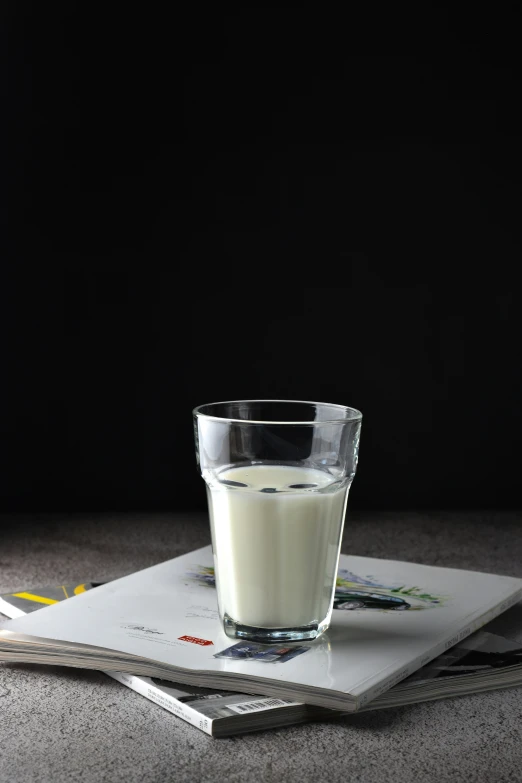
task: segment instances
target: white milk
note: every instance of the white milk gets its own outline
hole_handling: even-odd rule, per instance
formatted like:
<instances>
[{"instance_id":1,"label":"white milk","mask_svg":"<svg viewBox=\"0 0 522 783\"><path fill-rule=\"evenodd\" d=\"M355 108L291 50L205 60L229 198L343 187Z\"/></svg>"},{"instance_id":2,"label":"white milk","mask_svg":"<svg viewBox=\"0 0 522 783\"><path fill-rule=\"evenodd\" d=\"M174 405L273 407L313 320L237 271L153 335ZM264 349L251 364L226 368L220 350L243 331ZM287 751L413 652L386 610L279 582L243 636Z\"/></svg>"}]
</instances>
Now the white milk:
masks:
<instances>
[{"instance_id":1,"label":"white milk","mask_svg":"<svg viewBox=\"0 0 522 783\"><path fill-rule=\"evenodd\" d=\"M288 628L323 623L330 615L347 496L349 485L320 470L287 466L255 465L251 467L234 468L206 477L209 488L209 505L220 610L238 624L264 628Z\"/></svg>"}]
</instances>

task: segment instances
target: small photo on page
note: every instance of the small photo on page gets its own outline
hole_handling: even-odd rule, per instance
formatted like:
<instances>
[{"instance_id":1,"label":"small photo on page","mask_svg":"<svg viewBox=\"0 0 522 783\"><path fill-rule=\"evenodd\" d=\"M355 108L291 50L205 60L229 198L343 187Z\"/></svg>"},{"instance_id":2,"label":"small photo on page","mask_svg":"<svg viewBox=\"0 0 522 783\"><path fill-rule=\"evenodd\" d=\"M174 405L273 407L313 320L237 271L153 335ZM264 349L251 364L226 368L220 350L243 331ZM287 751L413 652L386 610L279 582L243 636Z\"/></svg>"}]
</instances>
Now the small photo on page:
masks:
<instances>
[{"instance_id":1,"label":"small photo on page","mask_svg":"<svg viewBox=\"0 0 522 783\"><path fill-rule=\"evenodd\" d=\"M219 658L229 658L245 660L253 660L268 663L284 663L301 654L305 653L311 647L303 646L294 647L276 646L277 645L269 646L257 643L247 642L240 642L215 654L214 657Z\"/></svg>"}]
</instances>

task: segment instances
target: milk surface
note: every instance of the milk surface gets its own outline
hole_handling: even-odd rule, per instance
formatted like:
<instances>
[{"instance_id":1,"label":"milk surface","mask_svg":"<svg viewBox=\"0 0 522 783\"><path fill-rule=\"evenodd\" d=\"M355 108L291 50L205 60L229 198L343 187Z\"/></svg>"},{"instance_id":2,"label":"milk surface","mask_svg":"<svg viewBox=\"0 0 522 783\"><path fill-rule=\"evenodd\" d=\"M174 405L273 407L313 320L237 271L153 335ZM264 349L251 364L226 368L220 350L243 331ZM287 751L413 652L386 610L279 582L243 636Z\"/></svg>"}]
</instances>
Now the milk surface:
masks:
<instances>
[{"instance_id":1,"label":"milk surface","mask_svg":"<svg viewBox=\"0 0 522 783\"><path fill-rule=\"evenodd\" d=\"M342 481L323 470L289 466L254 465L225 470L211 476L206 476L220 611L237 623L262 628L291 628L323 623L330 616L349 481Z\"/></svg>"}]
</instances>

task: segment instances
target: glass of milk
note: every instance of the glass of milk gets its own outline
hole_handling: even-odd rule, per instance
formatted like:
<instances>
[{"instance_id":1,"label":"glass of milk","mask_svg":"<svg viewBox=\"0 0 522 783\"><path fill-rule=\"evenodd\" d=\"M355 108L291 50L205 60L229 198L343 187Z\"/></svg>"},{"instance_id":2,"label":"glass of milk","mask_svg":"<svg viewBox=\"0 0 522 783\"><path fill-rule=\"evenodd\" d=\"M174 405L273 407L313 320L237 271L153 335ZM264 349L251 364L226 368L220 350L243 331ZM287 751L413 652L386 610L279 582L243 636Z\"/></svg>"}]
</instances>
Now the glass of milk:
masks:
<instances>
[{"instance_id":1,"label":"glass of milk","mask_svg":"<svg viewBox=\"0 0 522 783\"><path fill-rule=\"evenodd\" d=\"M231 637L270 643L313 639L322 634L330 624L342 533L349 489L356 471L362 414L355 409L340 405L312 402L273 400L242 400L201 405L193 411L197 458L207 490L219 609L225 631Z\"/></svg>"}]
</instances>

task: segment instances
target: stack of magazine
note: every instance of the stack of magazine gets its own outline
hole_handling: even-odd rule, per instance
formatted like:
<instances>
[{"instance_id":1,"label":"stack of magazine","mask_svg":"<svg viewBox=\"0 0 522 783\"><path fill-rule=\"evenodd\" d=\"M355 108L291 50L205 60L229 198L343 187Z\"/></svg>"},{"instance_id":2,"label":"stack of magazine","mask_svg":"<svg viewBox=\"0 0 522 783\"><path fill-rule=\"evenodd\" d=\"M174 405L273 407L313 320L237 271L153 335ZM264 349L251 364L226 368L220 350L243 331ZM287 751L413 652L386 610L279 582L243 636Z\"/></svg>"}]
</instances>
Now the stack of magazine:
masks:
<instances>
[{"instance_id":1,"label":"stack of magazine","mask_svg":"<svg viewBox=\"0 0 522 783\"><path fill-rule=\"evenodd\" d=\"M351 712L384 708L522 684L522 645L482 627L522 599L522 579L385 560L346 556L340 558L331 628L318 641L272 646L231 639L224 634L219 623L211 548L207 547L100 586L87 582L24 590L0 597L0 612L14 620L0 624L0 661L21 661L98 669L214 737L219 737L342 715Z\"/></svg>"}]
</instances>

